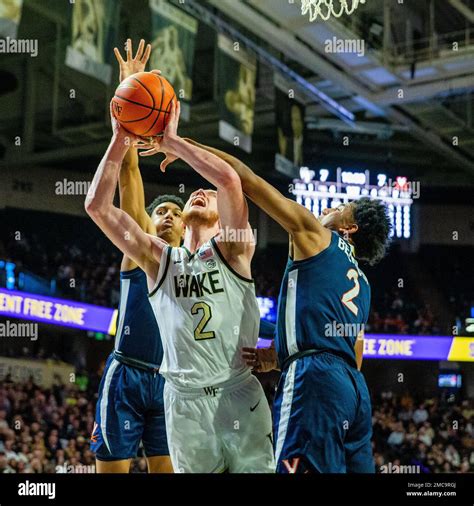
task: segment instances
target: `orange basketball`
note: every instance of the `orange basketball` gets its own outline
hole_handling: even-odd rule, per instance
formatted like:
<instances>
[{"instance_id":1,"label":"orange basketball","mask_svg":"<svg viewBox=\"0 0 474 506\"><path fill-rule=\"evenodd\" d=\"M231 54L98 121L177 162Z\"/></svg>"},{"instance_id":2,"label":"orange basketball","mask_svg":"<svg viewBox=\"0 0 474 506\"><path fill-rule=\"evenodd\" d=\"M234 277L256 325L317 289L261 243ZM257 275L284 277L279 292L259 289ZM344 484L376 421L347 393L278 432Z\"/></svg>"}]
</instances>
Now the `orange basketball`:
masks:
<instances>
[{"instance_id":1,"label":"orange basketball","mask_svg":"<svg viewBox=\"0 0 474 506\"><path fill-rule=\"evenodd\" d=\"M136 135L146 137L161 135L166 127L169 120L172 102L176 102L176 95L172 86L163 76L149 72L141 72L133 75L124 80L118 87L115 92L112 109L115 117L126 130Z\"/></svg>"}]
</instances>

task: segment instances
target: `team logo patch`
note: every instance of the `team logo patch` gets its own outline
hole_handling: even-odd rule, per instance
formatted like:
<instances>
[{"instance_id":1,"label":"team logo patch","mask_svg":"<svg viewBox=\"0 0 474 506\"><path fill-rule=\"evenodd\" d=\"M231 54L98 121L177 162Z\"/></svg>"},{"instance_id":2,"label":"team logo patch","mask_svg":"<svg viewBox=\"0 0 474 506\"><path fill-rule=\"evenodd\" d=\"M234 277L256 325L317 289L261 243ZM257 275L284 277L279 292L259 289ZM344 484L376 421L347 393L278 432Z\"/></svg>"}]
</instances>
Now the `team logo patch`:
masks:
<instances>
[{"instance_id":1,"label":"team logo patch","mask_svg":"<svg viewBox=\"0 0 474 506\"><path fill-rule=\"evenodd\" d=\"M214 256L214 252L212 248L210 247L198 252L198 255L201 260L205 260L209 259Z\"/></svg>"},{"instance_id":2,"label":"team logo patch","mask_svg":"<svg viewBox=\"0 0 474 506\"><path fill-rule=\"evenodd\" d=\"M212 269L216 267L216 261L214 259L210 259L206 261L206 266L210 269Z\"/></svg>"}]
</instances>

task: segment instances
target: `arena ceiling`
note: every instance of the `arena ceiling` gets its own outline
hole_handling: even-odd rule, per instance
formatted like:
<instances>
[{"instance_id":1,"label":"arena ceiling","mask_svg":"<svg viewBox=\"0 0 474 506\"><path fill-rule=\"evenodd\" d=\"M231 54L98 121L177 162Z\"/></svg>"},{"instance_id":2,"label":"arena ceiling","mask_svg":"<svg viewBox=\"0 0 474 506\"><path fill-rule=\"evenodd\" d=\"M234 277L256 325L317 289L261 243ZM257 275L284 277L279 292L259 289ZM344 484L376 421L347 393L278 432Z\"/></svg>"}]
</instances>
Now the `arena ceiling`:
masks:
<instances>
[{"instance_id":1,"label":"arena ceiling","mask_svg":"<svg viewBox=\"0 0 474 506\"><path fill-rule=\"evenodd\" d=\"M474 181L474 2L466 0L413 0L384 11L384 0L369 0L350 18L313 23L301 15L298 0L293 3L283 0L189 0L183 5L201 20L198 38L194 79L194 101L190 123L182 125L182 134L235 153L264 174L273 174L275 128L273 68L266 60L259 68L253 154L248 156L219 139L217 106L213 94L215 28L232 27L242 39L256 43L266 54L276 58L354 115L353 125L342 121L311 94L307 94L306 122L308 127L308 151L313 162L399 171L433 184L468 184ZM39 57L12 54L0 56L0 108L2 115L0 130L1 168L12 168L20 164L61 167L92 171L105 148L111 131L107 123L108 104L114 88L66 67L64 61L71 30L67 3L60 0L26 0L18 38L39 38ZM119 39L149 37L150 18L147 0L123 0ZM324 52L324 42L332 38L364 38L367 44L364 56ZM387 44L383 26L389 23L395 44ZM350 136L349 146L343 146L343 136ZM18 135L22 140L21 150L14 143ZM144 164L154 168L156 161L148 160ZM457 40L458 51L451 50ZM76 97L69 98L72 89Z\"/></svg>"}]
</instances>

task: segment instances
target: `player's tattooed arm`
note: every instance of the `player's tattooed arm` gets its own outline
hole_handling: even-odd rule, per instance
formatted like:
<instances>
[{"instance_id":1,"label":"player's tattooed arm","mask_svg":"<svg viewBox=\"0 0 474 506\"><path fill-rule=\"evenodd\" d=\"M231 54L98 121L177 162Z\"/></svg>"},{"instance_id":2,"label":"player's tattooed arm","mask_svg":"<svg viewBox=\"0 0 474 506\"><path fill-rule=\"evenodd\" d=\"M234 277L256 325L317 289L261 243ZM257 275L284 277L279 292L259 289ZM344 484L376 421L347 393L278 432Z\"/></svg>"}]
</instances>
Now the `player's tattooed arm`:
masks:
<instances>
[{"instance_id":1,"label":"player's tattooed arm","mask_svg":"<svg viewBox=\"0 0 474 506\"><path fill-rule=\"evenodd\" d=\"M121 128L112 115L113 135L111 142L104 156L97 169L85 201L85 208L87 213L111 241L126 255L145 271L150 279L154 281L157 276L162 252L167 243L154 236L145 233L125 211L114 206L113 200L119 177L120 168L124 157L132 142L136 139Z\"/></svg>"},{"instance_id":2,"label":"player's tattooed arm","mask_svg":"<svg viewBox=\"0 0 474 506\"><path fill-rule=\"evenodd\" d=\"M190 139L185 139L190 143L201 147L217 156L229 164L236 172L241 180L244 193L259 207L282 226L292 237L296 258L298 260L312 256L318 253L328 245L330 240L330 233L310 211L293 200L286 197L262 178L258 176L245 164L232 155L208 146L202 145Z\"/></svg>"}]
</instances>

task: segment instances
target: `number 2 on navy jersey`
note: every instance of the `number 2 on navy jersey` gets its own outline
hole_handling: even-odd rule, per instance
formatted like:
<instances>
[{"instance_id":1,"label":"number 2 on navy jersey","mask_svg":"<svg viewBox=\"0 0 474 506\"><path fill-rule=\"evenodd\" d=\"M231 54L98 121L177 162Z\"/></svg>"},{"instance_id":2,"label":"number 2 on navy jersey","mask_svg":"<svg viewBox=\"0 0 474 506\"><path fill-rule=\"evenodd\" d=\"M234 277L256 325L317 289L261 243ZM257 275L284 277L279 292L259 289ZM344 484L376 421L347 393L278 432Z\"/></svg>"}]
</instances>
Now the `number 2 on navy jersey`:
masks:
<instances>
[{"instance_id":1,"label":"number 2 on navy jersey","mask_svg":"<svg viewBox=\"0 0 474 506\"><path fill-rule=\"evenodd\" d=\"M341 300L344 305L353 313L357 316L358 312L358 307L353 301L354 298L357 297L360 291L360 286L358 278L359 276L358 272L354 269L349 269L347 273L347 279L354 281L354 287L350 289L344 293Z\"/></svg>"}]
</instances>

